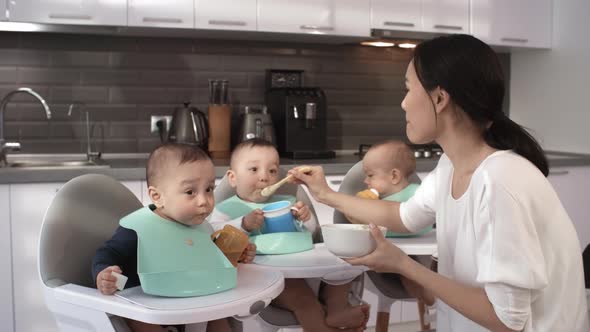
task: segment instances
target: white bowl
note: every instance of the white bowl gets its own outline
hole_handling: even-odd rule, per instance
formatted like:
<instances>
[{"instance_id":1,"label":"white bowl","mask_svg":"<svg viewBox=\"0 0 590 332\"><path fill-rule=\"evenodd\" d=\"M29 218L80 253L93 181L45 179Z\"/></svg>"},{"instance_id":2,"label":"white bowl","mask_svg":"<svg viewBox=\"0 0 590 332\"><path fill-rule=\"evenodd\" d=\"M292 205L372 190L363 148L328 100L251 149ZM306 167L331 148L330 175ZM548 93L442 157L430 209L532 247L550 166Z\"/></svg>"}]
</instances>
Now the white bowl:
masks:
<instances>
[{"instance_id":1,"label":"white bowl","mask_svg":"<svg viewBox=\"0 0 590 332\"><path fill-rule=\"evenodd\" d=\"M337 256L345 258L364 256L374 251L376 247L376 243L370 232L369 225L353 224L328 224L322 226L322 233L324 242L328 250ZM381 226L378 226L385 237L387 229Z\"/></svg>"}]
</instances>

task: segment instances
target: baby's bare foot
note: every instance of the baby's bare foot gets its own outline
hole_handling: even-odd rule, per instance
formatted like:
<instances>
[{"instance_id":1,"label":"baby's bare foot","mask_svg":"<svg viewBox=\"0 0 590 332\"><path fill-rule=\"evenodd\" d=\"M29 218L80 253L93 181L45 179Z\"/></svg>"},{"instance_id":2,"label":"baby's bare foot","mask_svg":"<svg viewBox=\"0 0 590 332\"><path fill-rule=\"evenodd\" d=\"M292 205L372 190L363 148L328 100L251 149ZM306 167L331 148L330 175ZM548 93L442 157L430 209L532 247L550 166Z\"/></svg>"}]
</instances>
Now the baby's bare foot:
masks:
<instances>
[{"instance_id":1,"label":"baby's bare foot","mask_svg":"<svg viewBox=\"0 0 590 332\"><path fill-rule=\"evenodd\" d=\"M365 328L369 318L370 305L366 304L362 304L357 306L348 306L344 307L334 308L326 307L326 324L329 326L339 328Z\"/></svg>"}]
</instances>

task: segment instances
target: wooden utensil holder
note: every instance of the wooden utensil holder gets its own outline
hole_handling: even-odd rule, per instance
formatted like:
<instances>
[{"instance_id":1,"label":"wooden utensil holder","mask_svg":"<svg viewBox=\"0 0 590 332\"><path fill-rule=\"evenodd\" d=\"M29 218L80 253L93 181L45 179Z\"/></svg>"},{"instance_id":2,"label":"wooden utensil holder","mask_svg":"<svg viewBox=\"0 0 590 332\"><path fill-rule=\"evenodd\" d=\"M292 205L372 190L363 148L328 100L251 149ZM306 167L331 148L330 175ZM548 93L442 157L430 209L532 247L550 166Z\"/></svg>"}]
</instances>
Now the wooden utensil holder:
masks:
<instances>
[{"instance_id":1,"label":"wooden utensil holder","mask_svg":"<svg viewBox=\"0 0 590 332\"><path fill-rule=\"evenodd\" d=\"M227 104L220 105L216 104L210 104L208 107L209 133L209 140L208 148L210 153L213 158L228 158L230 155L231 123L231 106Z\"/></svg>"}]
</instances>

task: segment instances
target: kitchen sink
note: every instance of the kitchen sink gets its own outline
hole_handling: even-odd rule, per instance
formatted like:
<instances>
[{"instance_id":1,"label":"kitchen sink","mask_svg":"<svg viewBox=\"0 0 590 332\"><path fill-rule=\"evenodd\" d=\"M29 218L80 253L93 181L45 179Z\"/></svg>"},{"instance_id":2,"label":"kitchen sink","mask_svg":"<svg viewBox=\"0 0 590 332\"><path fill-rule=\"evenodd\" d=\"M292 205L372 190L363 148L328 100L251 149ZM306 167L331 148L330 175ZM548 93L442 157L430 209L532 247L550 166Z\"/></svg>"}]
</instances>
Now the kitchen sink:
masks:
<instances>
[{"instance_id":1,"label":"kitchen sink","mask_svg":"<svg viewBox=\"0 0 590 332\"><path fill-rule=\"evenodd\" d=\"M4 169L16 168L20 169L27 168L42 169L40 168L53 169L63 169L86 168L109 168L110 166L101 159L93 160L88 160L85 155L81 156L77 155L9 155L7 158L7 164Z\"/></svg>"}]
</instances>

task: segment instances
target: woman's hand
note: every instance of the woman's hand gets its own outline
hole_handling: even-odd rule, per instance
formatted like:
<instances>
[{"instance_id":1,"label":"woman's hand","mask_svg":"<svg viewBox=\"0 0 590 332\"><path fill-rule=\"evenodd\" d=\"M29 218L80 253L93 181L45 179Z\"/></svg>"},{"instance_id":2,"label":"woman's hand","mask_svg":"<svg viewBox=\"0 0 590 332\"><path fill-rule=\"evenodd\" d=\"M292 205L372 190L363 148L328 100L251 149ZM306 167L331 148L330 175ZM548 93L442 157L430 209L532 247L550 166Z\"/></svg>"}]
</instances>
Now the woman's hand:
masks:
<instances>
[{"instance_id":1,"label":"woman's hand","mask_svg":"<svg viewBox=\"0 0 590 332\"><path fill-rule=\"evenodd\" d=\"M353 265L364 265L368 267L372 270L378 272L401 273L404 264L407 259L412 260L402 250L388 241L376 225L370 224L370 231L377 244L376 249L371 253L362 257L346 259L346 261Z\"/></svg>"},{"instance_id":2,"label":"woman's hand","mask_svg":"<svg viewBox=\"0 0 590 332\"><path fill-rule=\"evenodd\" d=\"M294 183L305 184L308 188L311 194L316 201L321 202L327 193L334 191L329 187L325 177L324 172L321 166L309 166L309 171L304 173L298 170L302 167L299 167L292 169L288 172L291 175L295 178Z\"/></svg>"},{"instance_id":3,"label":"woman's hand","mask_svg":"<svg viewBox=\"0 0 590 332\"><path fill-rule=\"evenodd\" d=\"M306 205L302 202L298 201L292 206L296 209L292 211L292 213L296 219L301 221L304 222L308 221L311 217L311 212L308 206Z\"/></svg>"}]
</instances>

